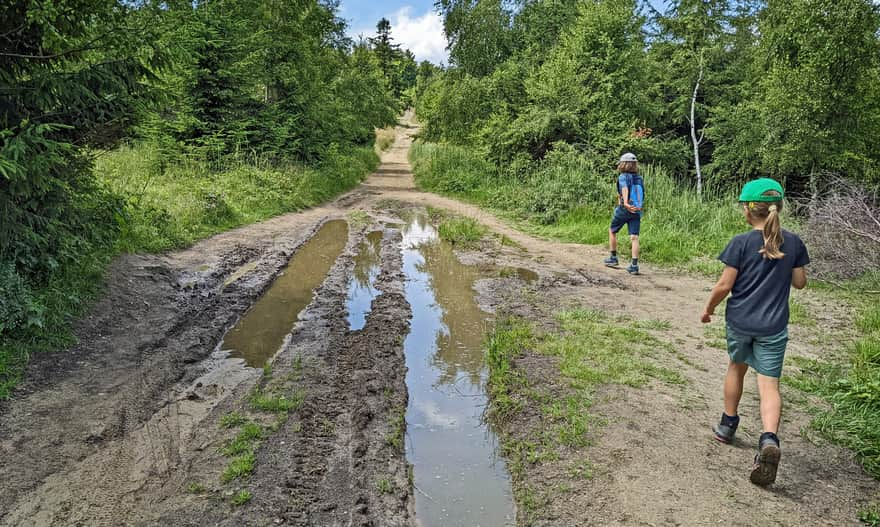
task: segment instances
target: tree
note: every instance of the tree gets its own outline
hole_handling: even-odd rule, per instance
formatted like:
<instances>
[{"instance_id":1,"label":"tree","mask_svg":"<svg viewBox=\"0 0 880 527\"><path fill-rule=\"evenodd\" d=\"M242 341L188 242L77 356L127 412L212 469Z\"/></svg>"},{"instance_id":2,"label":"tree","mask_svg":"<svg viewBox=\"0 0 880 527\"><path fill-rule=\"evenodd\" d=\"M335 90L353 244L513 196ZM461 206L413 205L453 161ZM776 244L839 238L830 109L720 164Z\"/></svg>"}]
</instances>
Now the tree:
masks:
<instances>
[{"instance_id":1,"label":"tree","mask_svg":"<svg viewBox=\"0 0 880 527\"><path fill-rule=\"evenodd\" d=\"M763 72L754 106L766 132L758 148L762 165L770 174L788 178L796 185L809 187L815 195L819 173L826 169L857 177L878 162L878 121L880 100L877 89L880 71L880 42L877 37L880 26L880 8L869 0L793 0L785 3L770 2L760 18L761 41L759 51Z\"/></svg>"},{"instance_id":2,"label":"tree","mask_svg":"<svg viewBox=\"0 0 880 527\"><path fill-rule=\"evenodd\" d=\"M0 264L11 262L18 272L38 281L64 262L77 260L91 244L107 241L102 238L114 224L112 206L106 203L96 208L84 196L97 193L91 175L91 164L85 150L90 145L111 143L124 133L140 99L149 95L149 86L144 82L165 59L150 46L155 11L150 7L108 0L72 0L41 4L23 0L7 2L0 26L0 90L5 95L0 103ZM97 226L89 224L100 216L105 224Z\"/></svg>"}]
</instances>

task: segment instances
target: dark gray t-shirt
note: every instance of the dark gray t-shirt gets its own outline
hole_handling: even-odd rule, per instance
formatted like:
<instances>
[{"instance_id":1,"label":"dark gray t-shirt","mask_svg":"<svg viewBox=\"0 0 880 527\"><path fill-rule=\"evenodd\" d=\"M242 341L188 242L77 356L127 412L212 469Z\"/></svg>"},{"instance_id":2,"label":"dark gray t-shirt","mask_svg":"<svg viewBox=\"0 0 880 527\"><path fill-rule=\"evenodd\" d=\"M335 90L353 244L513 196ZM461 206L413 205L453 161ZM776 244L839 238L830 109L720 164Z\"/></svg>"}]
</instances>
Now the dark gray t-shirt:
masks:
<instances>
[{"instance_id":1,"label":"dark gray t-shirt","mask_svg":"<svg viewBox=\"0 0 880 527\"><path fill-rule=\"evenodd\" d=\"M780 249L785 255L782 259L776 260L766 259L758 252L763 248L764 242L762 233L756 229L734 237L719 257L722 262L737 269L738 273L730 297L727 301L726 321L736 332L753 336L766 336L778 333L787 327L789 319L789 298L793 269L807 265L810 260L805 246L797 235L783 230L783 244Z\"/></svg>"}]
</instances>

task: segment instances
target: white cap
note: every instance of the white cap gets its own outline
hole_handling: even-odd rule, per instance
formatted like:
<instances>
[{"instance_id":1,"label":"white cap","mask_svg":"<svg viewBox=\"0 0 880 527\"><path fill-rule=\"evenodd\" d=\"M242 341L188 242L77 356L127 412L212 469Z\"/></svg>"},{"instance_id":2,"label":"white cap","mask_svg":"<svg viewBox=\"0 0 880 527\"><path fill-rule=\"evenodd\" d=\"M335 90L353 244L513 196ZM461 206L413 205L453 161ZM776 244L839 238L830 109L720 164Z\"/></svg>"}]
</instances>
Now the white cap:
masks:
<instances>
[{"instance_id":1,"label":"white cap","mask_svg":"<svg viewBox=\"0 0 880 527\"><path fill-rule=\"evenodd\" d=\"M631 153L627 152L629 153L624 153L620 158L620 162L637 162L637 158L635 154Z\"/></svg>"}]
</instances>

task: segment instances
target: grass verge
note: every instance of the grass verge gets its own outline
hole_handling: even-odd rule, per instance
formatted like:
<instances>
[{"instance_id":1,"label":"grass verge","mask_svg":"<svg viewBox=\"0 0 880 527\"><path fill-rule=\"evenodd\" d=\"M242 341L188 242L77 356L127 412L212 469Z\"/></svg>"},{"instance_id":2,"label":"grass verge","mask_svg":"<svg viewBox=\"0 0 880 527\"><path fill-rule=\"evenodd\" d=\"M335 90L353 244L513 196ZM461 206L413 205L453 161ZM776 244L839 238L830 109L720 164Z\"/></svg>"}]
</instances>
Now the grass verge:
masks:
<instances>
[{"instance_id":1,"label":"grass verge","mask_svg":"<svg viewBox=\"0 0 880 527\"><path fill-rule=\"evenodd\" d=\"M687 382L677 371L657 365L652 359L671 346L652 335L646 330L666 326L660 321L648 321L644 324L611 318L601 312L583 309L561 310L556 317L559 330L541 334L527 321L512 317L501 317L486 342L486 354L489 371L488 389L490 401L489 416L499 425L503 451L513 478L516 501L527 522L552 498L553 489L531 488L525 478L529 465L557 461L561 455L567 456L568 474L573 479L591 479L593 470L592 464L580 450L588 446L601 419L590 413L597 388L602 385L615 384L640 387L652 379L675 385ZM516 367L516 361L527 354L554 357L560 383L551 387L543 383L530 384L524 372ZM511 430L504 426L526 408L539 409L539 418L532 430Z\"/></svg>"},{"instance_id":2,"label":"grass verge","mask_svg":"<svg viewBox=\"0 0 880 527\"><path fill-rule=\"evenodd\" d=\"M846 350L845 361L836 360L824 361L799 358L793 358L792 362L800 368L799 372L782 378L784 382L803 391L821 396L831 405L827 410L818 410L810 425L821 435L854 451L865 469L874 477L880 479L880 306L873 304L864 308L857 319L856 325L862 335Z\"/></svg>"}]
</instances>

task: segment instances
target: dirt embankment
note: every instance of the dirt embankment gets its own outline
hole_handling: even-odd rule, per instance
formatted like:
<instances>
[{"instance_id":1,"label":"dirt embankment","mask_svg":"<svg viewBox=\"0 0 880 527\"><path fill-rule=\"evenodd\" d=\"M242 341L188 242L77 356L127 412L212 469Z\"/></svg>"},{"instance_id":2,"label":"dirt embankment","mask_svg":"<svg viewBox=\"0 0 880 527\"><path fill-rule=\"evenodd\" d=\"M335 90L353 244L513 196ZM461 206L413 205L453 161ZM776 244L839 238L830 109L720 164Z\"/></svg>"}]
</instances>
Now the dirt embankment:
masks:
<instances>
[{"instance_id":1,"label":"dirt embankment","mask_svg":"<svg viewBox=\"0 0 880 527\"><path fill-rule=\"evenodd\" d=\"M470 205L415 190L406 157L413 129L404 124L378 172L357 189L328 205L221 234L180 252L159 256L127 256L115 261L107 276L106 293L77 328L80 344L62 353L35 357L15 398L0 405L0 525L414 525L413 491L402 441L401 415L407 405L403 340L409 330L410 309L404 293L396 201L408 207L428 205L473 217L523 249L494 245L460 257L472 263L532 268L541 278L523 293L503 279L478 282L478 301L487 310L503 309L524 315L549 331L556 330L553 313L562 306L584 306L635 319L660 319L666 322L653 332L677 351L657 358L660 366L676 370L686 381L682 387L653 382L639 389L616 386L601 389L592 411L605 420L586 449L559 450L558 457L529 461L513 486L534 490L533 515L519 515L518 522L540 525L840 525L854 523L857 508L880 490L843 449L812 442L797 432L809 421L801 403L788 406L784 426L785 453L779 482L771 491L753 487L744 474L758 433L756 397L753 388L744 396L742 444L730 449L713 443L706 431L720 411L720 384L725 366L723 352L710 346L696 317L710 281L643 266L646 276L634 278L601 267L602 249L533 238ZM356 209L370 215L352 222L345 248L269 368L260 371L223 358L215 351L223 336L282 271L290 256L328 220L343 218ZM358 244L374 229L383 229L378 294L362 329L351 332L346 317L346 293ZM823 343L849 327L838 307L805 297L817 324L793 329L792 355L821 356ZM567 395L554 358L529 351L514 364L535 394ZM232 444L243 429L230 416L259 426L250 444L254 457L250 475L226 478ZM538 405L527 405L503 426L503 442L538 436L544 426ZM571 467L587 458L592 465L592 478L579 477ZM275 397L257 405L259 395ZM278 401L297 401L279 408Z\"/></svg>"}]
</instances>

